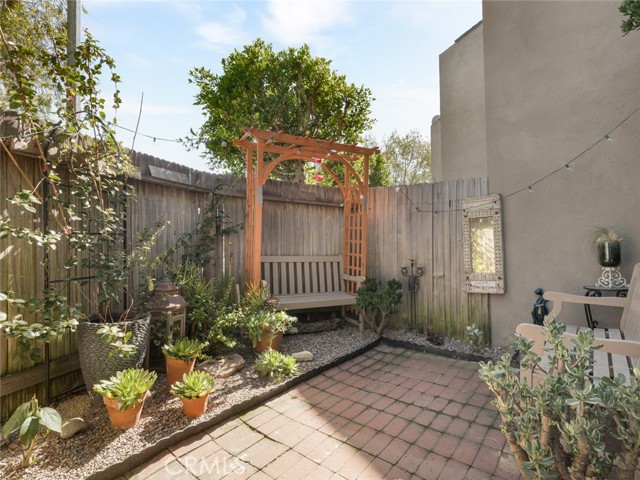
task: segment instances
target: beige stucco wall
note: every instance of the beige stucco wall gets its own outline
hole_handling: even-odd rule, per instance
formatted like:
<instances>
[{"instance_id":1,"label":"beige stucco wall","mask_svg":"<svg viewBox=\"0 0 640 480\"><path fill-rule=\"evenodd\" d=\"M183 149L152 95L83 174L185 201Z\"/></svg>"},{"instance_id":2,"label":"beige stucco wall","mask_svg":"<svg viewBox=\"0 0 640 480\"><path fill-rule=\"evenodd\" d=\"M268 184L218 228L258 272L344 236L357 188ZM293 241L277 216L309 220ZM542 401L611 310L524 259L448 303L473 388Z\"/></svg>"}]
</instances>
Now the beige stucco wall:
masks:
<instances>
[{"instance_id":1,"label":"beige stucco wall","mask_svg":"<svg viewBox=\"0 0 640 480\"><path fill-rule=\"evenodd\" d=\"M440 156L435 160L439 163L434 168L436 182L475 177L485 177L487 173L486 152L484 72L483 49L483 26L479 23L462 36L448 49L440 55L440 99L441 107L440 118L441 128L439 140L440 144L436 145L432 131L432 141L440 150Z\"/></svg>"},{"instance_id":2,"label":"beige stucco wall","mask_svg":"<svg viewBox=\"0 0 640 480\"><path fill-rule=\"evenodd\" d=\"M439 116L437 116L432 120L431 129L431 170L434 181L442 181L442 166L441 143L441 124L439 120Z\"/></svg>"},{"instance_id":3,"label":"beige stucco wall","mask_svg":"<svg viewBox=\"0 0 640 480\"><path fill-rule=\"evenodd\" d=\"M491 193L509 194L534 182L567 162L598 140L640 105L640 31L623 37L619 27L622 17L613 1L570 2L562 1L484 1L483 8L487 173ZM613 142L603 141L575 162L573 172L565 169L536 185L531 193L526 191L504 199L504 222L506 295L492 295L490 302L494 344L510 342L516 323L529 320L536 287L583 295L582 285L595 281L601 270L585 239L594 225L617 226L624 237L622 271L629 278L633 265L640 261L640 121L639 111L612 134ZM564 312L563 321L584 321L583 310L574 307ZM445 134L458 135L461 141L465 139L465 130L444 133L445 112L443 108L443 155L446 159ZM600 320L605 313L594 310ZM472 176L465 171L458 176Z\"/></svg>"}]
</instances>

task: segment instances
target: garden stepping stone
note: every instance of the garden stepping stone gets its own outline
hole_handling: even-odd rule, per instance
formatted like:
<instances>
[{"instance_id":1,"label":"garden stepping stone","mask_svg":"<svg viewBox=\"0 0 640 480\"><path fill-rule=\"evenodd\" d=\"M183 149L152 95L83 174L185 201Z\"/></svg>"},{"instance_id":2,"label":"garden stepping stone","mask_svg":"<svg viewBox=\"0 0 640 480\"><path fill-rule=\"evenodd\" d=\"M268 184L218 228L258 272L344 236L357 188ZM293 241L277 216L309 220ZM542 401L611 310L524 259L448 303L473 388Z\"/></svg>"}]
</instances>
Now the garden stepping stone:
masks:
<instances>
[{"instance_id":1,"label":"garden stepping stone","mask_svg":"<svg viewBox=\"0 0 640 480\"><path fill-rule=\"evenodd\" d=\"M63 439L68 439L72 437L78 433L88 429L89 427L89 423L81 417L76 417L64 422L62 426L60 437Z\"/></svg>"},{"instance_id":2,"label":"garden stepping stone","mask_svg":"<svg viewBox=\"0 0 640 480\"><path fill-rule=\"evenodd\" d=\"M232 354L216 360L212 360L204 362L198 365L195 369L205 371L218 378L226 378L232 375L238 371L244 368L245 362L244 358L238 354Z\"/></svg>"},{"instance_id":3,"label":"garden stepping stone","mask_svg":"<svg viewBox=\"0 0 640 480\"><path fill-rule=\"evenodd\" d=\"M302 352L297 352L292 354L291 356L295 358L297 362L308 362L313 361L314 358L312 353L308 351L300 351Z\"/></svg>"}]
</instances>

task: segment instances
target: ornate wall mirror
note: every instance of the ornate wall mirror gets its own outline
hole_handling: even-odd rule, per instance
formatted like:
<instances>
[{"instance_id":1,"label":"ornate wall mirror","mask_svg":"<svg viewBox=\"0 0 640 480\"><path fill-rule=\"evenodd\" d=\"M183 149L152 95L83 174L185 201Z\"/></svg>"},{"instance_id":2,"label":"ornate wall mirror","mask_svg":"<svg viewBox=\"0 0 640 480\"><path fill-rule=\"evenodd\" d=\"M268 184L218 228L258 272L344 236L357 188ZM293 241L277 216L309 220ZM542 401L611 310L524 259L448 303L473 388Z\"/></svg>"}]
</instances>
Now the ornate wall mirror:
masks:
<instances>
[{"instance_id":1,"label":"ornate wall mirror","mask_svg":"<svg viewBox=\"0 0 640 480\"><path fill-rule=\"evenodd\" d=\"M502 238L502 211L500 194L476 197L463 200L463 238L465 281L464 290L471 293L504 293L503 243Z\"/></svg>"}]
</instances>

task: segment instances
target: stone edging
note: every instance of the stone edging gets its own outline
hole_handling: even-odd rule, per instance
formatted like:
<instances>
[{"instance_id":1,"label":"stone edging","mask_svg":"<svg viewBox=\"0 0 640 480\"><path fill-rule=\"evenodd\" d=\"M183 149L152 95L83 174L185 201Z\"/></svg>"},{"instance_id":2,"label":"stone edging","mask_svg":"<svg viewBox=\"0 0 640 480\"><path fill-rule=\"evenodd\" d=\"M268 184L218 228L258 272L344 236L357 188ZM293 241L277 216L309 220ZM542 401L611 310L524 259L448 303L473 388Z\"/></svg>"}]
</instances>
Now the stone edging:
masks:
<instances>
[{"instance_id":1,"label":"stone edging","mask_svg":"<svg viewBox=\"0 0 640 480\"><path fill-rule=\"evenodd\" d=\"M178 431L158 441L139 452L132 455L123 461L109 466L103 470L94 473L87 477L87 480L110 480L123 475L146 462L166 449L180 442L205 430L217 425L234 416L239 415L281 394L295 386L327 370L358 356L379 345L383 339L379 337L368 344L350 353L289 380L268 391L237 404L207 420Z\"/></svg>"},{"instance_id":2,"label":"stone edging","mask_svg":"<svg viewBox=\"0 0 640 480\"><path fill-rule=\"evenodd\" d=\"M382 343L390 346L403 348L433 354L450 358L458 359L475 362L485 361L490 361L492 358L477 354L460 352L438 348L426 345L416 344L408 341L392 339L384 336L381 339Z\"/></svg>"}]
</instances>

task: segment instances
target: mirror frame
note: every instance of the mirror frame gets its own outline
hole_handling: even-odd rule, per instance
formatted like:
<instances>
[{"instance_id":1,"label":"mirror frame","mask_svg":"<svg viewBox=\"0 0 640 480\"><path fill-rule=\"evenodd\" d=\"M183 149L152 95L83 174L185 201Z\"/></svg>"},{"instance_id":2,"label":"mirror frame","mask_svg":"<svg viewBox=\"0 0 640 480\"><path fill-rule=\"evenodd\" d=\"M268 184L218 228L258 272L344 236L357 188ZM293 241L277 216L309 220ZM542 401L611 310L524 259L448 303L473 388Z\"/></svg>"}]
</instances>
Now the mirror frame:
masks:
<instances>
[{"instance_id":1,"label":"mirror frame","mask_svg":"<svg viewBox=\"0 0 640 480\"><path fill-rule=\"evenodd\" d=\"M489 195L464 199L462 203L463 211L463 239L465 291L469 293L479 293L504 294L504 265L502 229L502 203L500 194ZM495 273L479 273L473 272L472 263L470 219L484 217L490 218L493 229Z\"/></svg>"}]
</instances>

